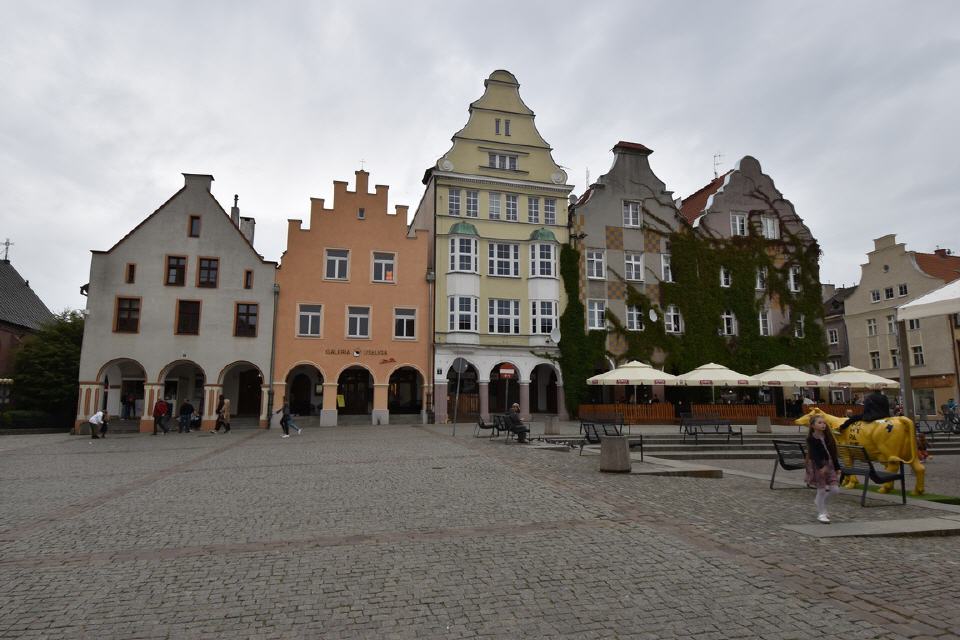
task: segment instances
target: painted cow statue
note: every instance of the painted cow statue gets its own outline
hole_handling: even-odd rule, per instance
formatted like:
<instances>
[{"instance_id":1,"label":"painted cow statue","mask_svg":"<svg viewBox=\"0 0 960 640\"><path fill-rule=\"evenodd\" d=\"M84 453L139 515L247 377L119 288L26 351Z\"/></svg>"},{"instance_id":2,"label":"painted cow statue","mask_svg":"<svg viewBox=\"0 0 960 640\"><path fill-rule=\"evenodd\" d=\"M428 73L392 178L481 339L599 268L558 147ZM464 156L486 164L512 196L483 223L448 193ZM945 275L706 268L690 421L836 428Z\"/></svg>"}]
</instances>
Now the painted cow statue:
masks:
<instances>
[{"instance_id":1,"label":"painted cow statue","mask_svg":"<svg viewBox=\"0 0 960 640\"><path fill-rule=\"evenodd\" d=\"M838 445L855 445L864 447L872 459L883 463L888 471L896 472L901 462L912 469L916 479L913 495L922 495L924 491L925 467L919 460L915 426L910 419L903 417L888 417L869 422L860 421L852 423L849 427L841 432L839 428L847 419L823 413L819 408L815 408L794 423L806 426L815 415L822 415L833 433ZM843 486L847 488L856 488L859 484L857 478L853 476L846 479ZM883 484L879 491L885 494L893 489L893 482Z\"/></svg>"}]
</instances>

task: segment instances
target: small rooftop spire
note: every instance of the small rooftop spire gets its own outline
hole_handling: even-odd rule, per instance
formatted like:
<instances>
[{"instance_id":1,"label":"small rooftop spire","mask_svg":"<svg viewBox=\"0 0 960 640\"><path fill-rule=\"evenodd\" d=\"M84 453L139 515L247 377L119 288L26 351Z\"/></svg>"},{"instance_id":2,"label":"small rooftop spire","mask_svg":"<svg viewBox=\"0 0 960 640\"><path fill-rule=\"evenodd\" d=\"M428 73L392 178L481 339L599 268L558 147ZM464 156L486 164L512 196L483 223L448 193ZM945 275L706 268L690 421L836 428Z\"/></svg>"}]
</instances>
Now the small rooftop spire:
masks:
<instances>
[{"instance_id":1,"label":"small rooftop spire","mask_svg":"<svg viewBox=\"0 0 960 640\"><path fill-rule=\"evenodd\" d=\"M9 256L8 258L9 251L9 247L14 245L8 237L3 244L4 250L3 263L9 263Z\"/></svg>"},{"instance_id":2,"label":"small rooftop spire","mask_svg":"<svg viewBox=\"0 0 960 640\"><path fill-rule=\"evenodd\" d=\"M234 203L231 209L231 219L234 224L239 227L240 219L240 214L238 204L238 196L236 193L234 196Z\"/></svg>"}]
</instances>

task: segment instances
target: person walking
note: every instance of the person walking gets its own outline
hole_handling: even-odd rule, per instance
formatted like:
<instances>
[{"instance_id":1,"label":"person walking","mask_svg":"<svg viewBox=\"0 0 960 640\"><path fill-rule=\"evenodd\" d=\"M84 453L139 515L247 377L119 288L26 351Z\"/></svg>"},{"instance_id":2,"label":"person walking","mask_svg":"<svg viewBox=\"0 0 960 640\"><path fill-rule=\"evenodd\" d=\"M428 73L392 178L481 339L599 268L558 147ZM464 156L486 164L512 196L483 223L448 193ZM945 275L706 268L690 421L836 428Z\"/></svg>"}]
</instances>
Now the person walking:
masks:
<instances>
[{"instance_id":1,"label":"person walking","mask_svg":"<svg viewBox=\"0 0 960 640\"><path fill-rule=\"evenodd\" d=\"M229 433L231 429L230 424L230 400L221 396L220 401L218 404L217 419L214 432L219 432L220 426L224 427L224 433Z\"/></svg>"},{"instance_id":2,"label":"person walking","mask_svg":"<svg viewBox=\"0 0 960 640\"><path fill-rule=\"evenodd\" d=\"M179 424L178 433L190 433L190 422L195 409L189 400L185 400L179 410Z\"/></svg>"},{"instance_id":3,"label":"person walking","mask_svg":"<svg viewBox=\"0 0 960 640\"><path fill-rule=\"evenodd\" d=\"M282 413L280 423L283 433L282 438L289 438L289 431L290 427L296 429L298 435L302 435L302 428L299 427L293 422L289 404L285 398L281 408L274 413Z\"/></svg>"},{"instance_id":4,"label":"person walking","mask_svg":"<svg viewBox=\"0 0 960 640\"><path fill-rule=\"evenodd\" d=\"M154 426L153 435L158 435L158 429L162 429L165 435L169 431L166 425L166 418L169 412L169 408L165 400L160 396L155 404L153 410Z\"/></svg>"},{"instance_id":5,"label":"person walking","mask_svg":"<svg viewBox=\"0 0 960 640\"><path fill-rule=\"evenodd\" d=\"M830 520L827 508L827 502L830 497L839 493L838 482L839 469L837 445L831 431L822 415L817 415L810 422L807 438L808 458L806 462L805 480L808 485L817 488L815 503L818 513L818 521L824 524L830 524Z\"/></svg>"},{"instance_id":6,"label":"person walking","mask_svg":"<svg viewBox=\"0 0 960 640\"><path fill-rule=\"evenodd\" d=\"M94 439L104 438L108 428L108 414L106 410L101 410L89 417L88 421L90 425L91 438ZM100 435L98 437L97 432L98 427Z\"/></svg>"}]
</instances>

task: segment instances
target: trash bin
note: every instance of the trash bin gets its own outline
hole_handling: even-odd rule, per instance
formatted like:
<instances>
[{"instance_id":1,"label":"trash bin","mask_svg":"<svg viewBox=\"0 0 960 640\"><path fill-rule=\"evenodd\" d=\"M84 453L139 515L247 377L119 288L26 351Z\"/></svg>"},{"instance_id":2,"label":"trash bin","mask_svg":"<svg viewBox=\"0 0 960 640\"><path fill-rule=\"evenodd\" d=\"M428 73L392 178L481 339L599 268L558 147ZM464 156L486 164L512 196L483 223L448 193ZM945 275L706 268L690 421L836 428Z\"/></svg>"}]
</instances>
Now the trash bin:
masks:
<instances>
[{"instance_id":1,"label":"trash bin","mask_svg":"<svg viewBox=\"0 0 960 640\"><path fill-rule=\"evenodd\" d=\"M601 445L600 468L601 472L624 473L628 473L632 470L632 465L630 457L629 444L627 437L623 436L601 436Z\"/></svg>"},{"instance_id":2,"label":"trash bin","mask_svg":"<svg viewBox=\"0 0 960 640\"><path fill-rule=\"evenodd\" d=\"M772 433L771 420L770 416L758 416L756 424L756 433Z\"/></svg>"}]
</instances>

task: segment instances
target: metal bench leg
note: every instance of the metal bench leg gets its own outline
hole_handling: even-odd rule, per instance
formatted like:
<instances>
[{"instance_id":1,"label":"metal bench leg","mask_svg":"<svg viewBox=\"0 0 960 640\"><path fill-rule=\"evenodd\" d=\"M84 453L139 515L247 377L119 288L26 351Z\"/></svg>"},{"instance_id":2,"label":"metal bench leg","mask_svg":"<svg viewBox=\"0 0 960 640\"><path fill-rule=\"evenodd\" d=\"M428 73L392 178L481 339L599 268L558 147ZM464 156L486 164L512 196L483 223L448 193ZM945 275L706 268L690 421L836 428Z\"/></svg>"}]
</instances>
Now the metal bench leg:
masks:
<instances>
[{"instance_id":1,"label":"metal bench leg","mask_svg":"<svg viewBox=\"0 0 960 640\"><path fill-rule=\"evenodd\" d=\"M770 482L770 489L772 490L774 487L774 481L779 465L779 460L775 460L773 471Z\"/></svg>"},{"instance_id":2,"label":"metal bench leg","mask_svg":"<svg viewBox=\"0 0 960 640\"><path fill-rule=\"evenodd\" d=\"M869 474L864 477L864 487L861 498L861 507L865 507L865 502L869 484Z\"/></svg>"},{"instance_id":3,"label":"metal bench leg","mask_svg":"<svg viewBox=\"0 0 960 640\"><path fill-rule=\"evenodd\" d=\"M899 466L900 468L901 489L902 499L902 504L906 504L905 474L905 470L902 461Z\"/></svg>"}]
</instances>

